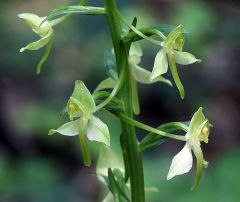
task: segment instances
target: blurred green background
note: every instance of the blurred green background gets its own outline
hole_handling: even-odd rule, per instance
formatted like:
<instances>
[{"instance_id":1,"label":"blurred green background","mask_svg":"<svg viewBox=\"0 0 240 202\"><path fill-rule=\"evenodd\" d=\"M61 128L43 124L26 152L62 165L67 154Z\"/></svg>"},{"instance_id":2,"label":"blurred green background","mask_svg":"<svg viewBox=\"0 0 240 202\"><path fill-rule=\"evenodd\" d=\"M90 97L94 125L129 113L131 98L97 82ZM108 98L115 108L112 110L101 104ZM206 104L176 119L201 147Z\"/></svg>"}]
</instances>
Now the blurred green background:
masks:
<instances>
[{"instance_id":1,"label":"blurred green background","mask_svg":"<svg viewBox=\"0 0 240 202\"><path fill-rule=\"evenodd\" d=\"M19 49L37 38L25 23L17 18L17 14L24 12L32 12L44 17L54 8L73 3L79 1L41 0L0 0L0 9L0 120L0 202L41 202L46 201L57 202L92 202L101 201L105 193L96 178L94 167L87 169L83 167L79 147L78 138L70 138L59 136L47 136L48 130L57 127L67 119L59 115L73 90L74 81L78 79L84 80L88 87L92 90L102 80L106 77L104 70L103 57L105 51L111 50L111 41L105 17L75 16L56 28L53 49L47 62L44 66L41 76L36 76L35 72L37 63L41 57L43 50L19 53ZM203 146L205 157L210 163L197 190L189 191L195 174L193 169L189 174L177 177L167 183L166 177L172 158L183 145L170 140L160 147L150 150L144 155L145 179L147 186L154 186L159 189L159 193L151 193L147 195L147 202L238 202L240 197L240 134L238 128L240 121L240 90L239 85L240 61L239 57L240 47L240 6L239 1L221 0L130 0L118 0L122 12L130 22L137 15L140 27L156 25L166 23L177 25L182 24L190 33L187 37L185 49L203 60L201 64L178 68L183 82L186 88L186 99L182 102L176 88L171 88L159 83L149 86L140 85L141 115L137 118L151 125L156 126L167 121L182 121L189 120L191 116L201 105L213 125L209 144ZM118 141L120 132L118 120L108 114L101 114L102 118L106 121L110 128L114 150L119 151ZM143 42L144 52L143 66L151 69L157 49L154 45ZM100 147L91 145L95 160ZM102 1L96 0L89 0L90 5L102 5ZM143 131L139 131L139 135L144 135Z\"/></svg>"}]
</instances>

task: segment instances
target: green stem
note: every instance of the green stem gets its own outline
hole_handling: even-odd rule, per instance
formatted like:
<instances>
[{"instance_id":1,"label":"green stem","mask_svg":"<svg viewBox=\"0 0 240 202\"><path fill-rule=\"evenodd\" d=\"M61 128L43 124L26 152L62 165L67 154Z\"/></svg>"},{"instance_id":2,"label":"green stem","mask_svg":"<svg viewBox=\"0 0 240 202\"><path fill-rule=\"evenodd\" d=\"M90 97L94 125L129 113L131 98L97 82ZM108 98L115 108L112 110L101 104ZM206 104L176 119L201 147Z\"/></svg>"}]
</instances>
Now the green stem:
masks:
<instances>
[{"instance_id":1,"label":"green stem","mask_svg":"<svg viewBox=\"0 0 240 202\"><path fill-rule=\"evenodd\" d=\"M154 39L150 37L147 36L140 31L135 27L131 25L123 18L119 12L120 11L117 11L117 15L126 26L127 26L134 32L138 35L152 43L156 45L161 46L162 42ZM160 33L161 37L163 37L165 40L165 36L162 34L161 36L160 32L161 33L160 31L158 32L157 33L158 36Z\"/></svg>"},{"instance_id":2,"label":"green stem","mask_svg":"<svg viewBox=\"0 0 240 202\"><path fill-rule=\"evenodd\" d=\"M161 136L182 141L186 141L186 138L183 136L176 135L169 133L167 133L152 127L137 121L123 114L118 114L118 117L122 120L131 124L137 127L150 132L156 134L160 135Z\"/></svg>"},{"instance_id":3,"label":"green stem","mask_svg":"<svg viewBox=\"0 0 240 202\"><path fill-rule=\"evenodd\" d=\"M121 87L122 86L126 75L125 71L123 71L120 75L119 79L116 85L109 96L109 97L96 107L96 111L100 110L101 109L107 105L114 97L119 91Z\"/></svg>"},{"instance_id":4,"label":"green stem","mask_svg":"<svg viewBox=\"0 0 240 202\"><path fill-rule=\"evenodd\" d=\"M132 92L130 78L130 74L128 66L128 59L126 50L124 44L121 40L122 32L118 15L118 12L115 0L104 0L108 20L110 27L112 38L114 50L115 52L118 69L119 72L124 71L126 72L126 78L124 83L119 93L119 99L123 102L124 106L125 114L130 117L133 117L132 100ZM121 121L125 146L129 165L128 164L130 178L132 202L145 202L144 181L142 159L141 155L138 151L138 141L136 136L135 127L128 123Z\"/></svg>"}]
</instances>

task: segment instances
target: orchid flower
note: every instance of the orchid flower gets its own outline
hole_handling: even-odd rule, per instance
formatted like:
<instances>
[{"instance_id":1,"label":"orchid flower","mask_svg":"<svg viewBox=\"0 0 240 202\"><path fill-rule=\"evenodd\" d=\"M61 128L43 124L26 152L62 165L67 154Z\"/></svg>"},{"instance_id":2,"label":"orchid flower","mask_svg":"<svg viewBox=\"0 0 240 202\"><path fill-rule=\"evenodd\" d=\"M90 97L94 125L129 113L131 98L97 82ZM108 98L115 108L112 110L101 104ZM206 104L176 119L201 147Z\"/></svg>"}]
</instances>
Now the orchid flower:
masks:
<instances>
[{"instance_id":1,"label":"orchid flower","mask_svg":"<svg viewBox=\"0 0 240 202\"><path fill-rule=\"evenodd\" d=\"M175 29L171 31L164 41L162 43L162 47L156 56L150 80L153 81L161 75L165 74L168 70L169 65L175 82L179 90L182 99L185 97L184 89L179 77L176 66L176 63L183 65L185 65L192 64L197 62L201 62L201 60L195 58L195 56L187 52L183 52L184 40L183 31L183 27L184 26L180 25L175 28Z\"/></svg>"},{"instance_id":2,"label":"orchid flower","mask_svg":"<svg viewBox=\"0 0 240 202\"><path fill-rule=\"evenodd\" d=\"M117 154L108 147L104 146L101 150L97 161L96 172L98 179L101 182L106 186L108 186L106 179L108 179L108 169L111 168L112 170L117 169L121 174L123 177L125 174L125 170L124 161L122 156ZM110 190L106 195L102 202L114 202L114 198L112 193ZM122 190L129 198L130 192L130 185L128 181L127 184L124 180L126 179L123 179L124 183L126 183L126 187L121 185ZM159 192L157 191L159 190L154 187L145 187L145 190L147 193L152 192Z\"/></svg>"},{"instance_id":3,"label":"orchid flower","mask_svg":"<svg viewBox=\"0 0 240 202\"><path fill-rule=\"evenodd\" d=\"M63 21L66 17L57 18L57 19L49 21L50 20L46 20L45 21L46 17L40 17L34 14L30 13L21 13L23 14L19 14L18 17L24 20L40 38L40 39L36 41L31 43L24 47L20 49L20 52L24 52L26 50L38 50L43 47L46 46L47 46L46 51L42 59L39 63L37 70L37 73L40 73L42 64L44 63L48 56L50 52L51 48L51 44L54 32L52 27L58 24Z\"/></svg>"},{"instance_id":4,"label":"orchid flower","mask_svg":"<svg viewBox=\"0 0 240 202\"><path fill-rule=\"evenodd\" d=\"M96 173L99 181L103 183L106 187L107 185L106 180L104 179L108 178L108 168L115 169L119 169L123 175L125 173L124 166L123 156L118 155L109 148L107 147L103 147L99 155L96 168ZM108 192L104 199L103 198L102 202L114 202L114 198L112 193L110 192Z\"/></svg>"},{"instance_id":5,"label":"orchid flower","mask_svg":"<svg viewBox=\"0 0 240 202\"><path fill-rule=\"evenodd\" d=\"M93 98L91 94L82 81L75 81L75 87L73 93L68 102L67 107L69 116L71 121L63 125L57 129L53 129L49 131L49 135L56 133L67 136L74 136L79 135L81 147L85 165L89 166L91 162L91 158L89 152L88 145L88 141L96 141L104 144L110 147L110 137L109 133L108 126L95 116L93 114L95 111L96 106Z\"/></svg>"},{"instance_id":6,"label":"orchid flower","mask_svg":"<svg viewBox=\"0 0 240 202\"><path fill-rule=\"evenodd\" d=\"M186 135L185 134L186 139L186 143L182 150L176 155L175 155L173 159L168 173L167 180L171 179L175 176L184 174L188 172L189 172L192 167L193 163L193 157L192 152L195 156L197 161L197 171L195 180L194 184L192 188L195 188L198 184L200 180L202 173L204 167L207 167L208 163L204 160L202 151L201 147L201 143L202 141L206 143L208 143L209 131L209 123L208 119L206 119L202 111L201 107L193 116L192 118Z\"/></svg>"},{"instance_id":7,"label":"orchid flower","mask_svg":"<svg viewBox=\"0 0 240 202\"><path fill-rule=\"evenodd\" d=\"M139 43L137 42L133 42L135 43L132 43L129 53L129 65L131 69L132 75L136 81L146 84L151 84L159 81L162 82L163 82L171 86L172 86L171 82L160 75L156 77L153 79L151 79L151 72L139 66L139 65L141 61L141 57L143 56L143 52Z\"/></svg>"}]
</instances>

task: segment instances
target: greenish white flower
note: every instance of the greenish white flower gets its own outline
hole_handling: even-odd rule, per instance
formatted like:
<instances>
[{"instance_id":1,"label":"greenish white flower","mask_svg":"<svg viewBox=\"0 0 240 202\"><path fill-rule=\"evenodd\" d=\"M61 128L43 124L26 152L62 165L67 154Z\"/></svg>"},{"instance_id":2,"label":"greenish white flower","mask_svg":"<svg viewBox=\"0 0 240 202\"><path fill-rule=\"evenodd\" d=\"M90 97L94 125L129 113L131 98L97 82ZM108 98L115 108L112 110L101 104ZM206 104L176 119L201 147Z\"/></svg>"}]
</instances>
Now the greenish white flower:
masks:
<instances>
[{"instance_id":1,"label":"greenish white flower","mask_svg":"<svg viewBox=\"0 0 240 202\"><path fill-rule=\"evenodd\" d=\"M151 79L151 72L139 66L139 65L141 62L141 57L143 56L143 52L139 43L137 42L133 42L135 43L132 43L129 53L129 65L131 69L132 75L135 80L141 83L147 84L151 84L159 81L162 82L163 82L171 86L172 85L171 82L160 75L156 77L153 79Z\"/></svg>"},{"instance_id":2,"label":"greenish white flower","mask_svg":"<svg viewBox=\"0 0 240 202\"><path fill-rule=\"evenodd\" d=\"M99 155L97 163L96 170L97 176L100 182L101 181L106 187L107 185L106 180L104 179L108 178L108 169L111 168L112 170L115 169L119 169L124 175L125 171L124 168L123 157L119 155L118 155L109 148L107 147L103 147ZM113 196L111 192L108 192L108 193L102 202L114 202L114 200Z\"/></svg>"},{"instance_id":3,"label":"greenish white flower","mask_svg":"<svg viewBox=\"0 0 240 202\"><path fill-rule=\"evenodd\" d=\"M48 56L51 49L51 42L54 34L53 27L61 22L66 18L64 17L62 17L54 20L48 21L50 20L46 20L46 17L40 17L34 14L30 13L21 13L23 14L19 14L18 17L24 20L40 38L40 39L36 41L31 43L24 47L20 49L20 52L24 52L26 50L38 50L43 47L46 46L47 46L45 53L42 59L39 63L37 70L37 73L40 73L42 64L44 63Z\"/></svg>"},{"instance_id":4,"label":"greenish white flower","mask_svg":"<svg viewBox=\"0 0 240 202\"><path fill-rule=\"evenodd\" d=\"M200 59L196 59L195 56L187 52L183 52L184 41L183 30L183 26L179 25L172 31L169 34L166 38L162 43L162 47L158 53L157 54L155 58L154 66L151 75L151 79L149 80L153 81L161 75L165 74L168 70L169 65L175 82L180 92L182 98L184 98L184 89L181 82L177 72L176 63L183 65L185 65L192 64L197 62L201 62L201 60Z\"/></svg>"},{"instance_id":5,"label":"greenish white flower","mask_svg":"<svg viewBox=\"0 0 240 202\"><path fill-rule=\"evenodd\" d=\"M79 135L81 147L85 165L90 165L90 158L88 148L88 141L96 141L104 144L110 147L110 137L109 133L108 126L98 118L93 115L95 111L96 107L94 100L91 94L82 81L75 81L75 87L73 93L68 102L67 107L69 116L71 121L63 125L57 129L53 129L49 131L49 135L57 133L67 136L74 136Z\"/></svg>"},{"instance_id":6,"label":"greenish white flower","mask_svg":"<svg viewBox=\"0 0 240 202\"><path fill-rule=\"evenodd\" d=\"M52 38L53 34L53 30L52 28L56 23L56 21L48 21L42 22L47 18L45 17L40 17L34 14L30 13L24 13L17 15L20 17L18 18L24 19L26 23L30 26L35 33L41 37L39 40L29 44L21 49L20 52L22 52L26 50L38 50L49 43L49 42Z\"/></svg>"},{"instance_id":7,"label":"greenish white flower","mask_svg":"<svg viewBox=\"0 0 240 202\"><path fill-rule=\"evenodd\" d=\"M107 183L106 179L108 179L108 170L110 167L112 171L116 169L120 172L123 177L125 173L124 161L122 156L117 154L108 147L104 146L101 150L97 161L96 172L99 181L103 183L105 186L109 186ZM125 194L129 197L130 195L130 184L125 182L125 179L122 179L122 183L124 183L124 185L120 183L119 186ZM110 190L105 197L102 202L114 202L114 198L112 193ZM158 192L158 190L154 187L145 187L145 189L146 193L153 192Z\"/></svg>"},{"instance_id":8,"label":"greenish white flower","mask_svg":"<svg viewBox=\"0 0 240 202\"><path fill-rule=\"evenodd\" d=\"M197 186L200 180L202 174L203 168L207 166L208 163L204 160L203 155L201 148L201 143L202 141L206 143L208 143L209 131L209 123L208 119L206 119L202 111L201 107L193 116L190 123L186 136L186 143L182 150L176 155L174 157L171 164L168 174L167 179L169 180L178 175L181 175L186 173L189 172L192 167L193 163L193 157L192 152L195 156L197 161L197 172L195 180L193 187L194 188Z\"/></svg>"}]
</instances>

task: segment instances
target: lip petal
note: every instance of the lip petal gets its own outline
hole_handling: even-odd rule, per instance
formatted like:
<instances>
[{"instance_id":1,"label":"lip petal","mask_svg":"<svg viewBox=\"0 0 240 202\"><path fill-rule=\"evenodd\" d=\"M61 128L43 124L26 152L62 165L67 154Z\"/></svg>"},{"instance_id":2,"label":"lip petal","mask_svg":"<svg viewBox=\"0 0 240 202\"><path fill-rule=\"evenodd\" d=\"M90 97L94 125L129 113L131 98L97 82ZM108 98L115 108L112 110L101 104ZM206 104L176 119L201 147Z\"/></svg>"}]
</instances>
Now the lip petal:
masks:
<instances>
[{"instance_id":1,"label":"lip petal","mask_svg":"<svg viewBox=\"0 0 240 202\"><path fill-rule=\"evenodd\" d=\"M182 150L177 154L175 155L173 159L167 176L167 180L169 180L178 175L181 175L186 173L189 172L192 167L193 161L193 159L191 149L189 144L187 143L186 143Z\"/></svg>"}]
</instances>

